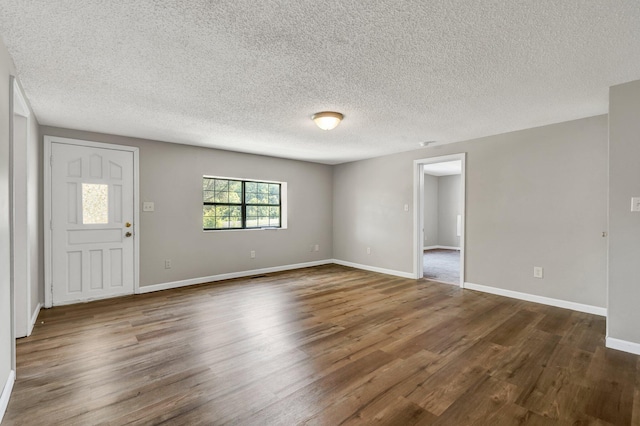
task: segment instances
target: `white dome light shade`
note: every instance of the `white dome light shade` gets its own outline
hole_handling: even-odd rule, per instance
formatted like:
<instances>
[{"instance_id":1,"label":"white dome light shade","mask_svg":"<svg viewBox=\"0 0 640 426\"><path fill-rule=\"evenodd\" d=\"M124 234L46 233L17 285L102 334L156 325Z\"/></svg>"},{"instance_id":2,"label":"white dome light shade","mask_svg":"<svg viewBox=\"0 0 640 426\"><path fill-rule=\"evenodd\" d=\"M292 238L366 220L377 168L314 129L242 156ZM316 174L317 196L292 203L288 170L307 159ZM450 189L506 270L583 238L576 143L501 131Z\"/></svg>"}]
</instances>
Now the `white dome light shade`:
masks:
<instances>
[{"instance_id":1,"label":"white dome light shade","mask_svg":"<svg viewBox=\"0 0 640 426\"><path fill-rule=\"evenodd\" d=\"M344 117L342 113L327 111L319 112L313 115L312 119L319 128L325 130L331 130L335 128L341 121Z\"/></svg>"}]
</instances>

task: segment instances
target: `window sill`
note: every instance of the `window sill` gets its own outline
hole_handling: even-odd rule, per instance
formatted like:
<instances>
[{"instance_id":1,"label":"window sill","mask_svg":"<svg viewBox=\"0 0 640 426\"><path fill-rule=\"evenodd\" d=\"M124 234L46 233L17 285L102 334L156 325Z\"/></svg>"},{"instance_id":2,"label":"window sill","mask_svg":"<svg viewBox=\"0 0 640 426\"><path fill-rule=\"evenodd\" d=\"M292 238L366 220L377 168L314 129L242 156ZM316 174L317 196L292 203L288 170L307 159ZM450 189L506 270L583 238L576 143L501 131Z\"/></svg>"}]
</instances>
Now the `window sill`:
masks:
<instances>
[{"instance_id":1,"label":"window sill","mask_svg":"<svg viewBox=\"0 0 640 426\"><path fill-rule=\"evenodd\" d=\"M247 231L275 231L284 230L288 229L285 227L275 228L271 228L268 227L264 228L259 228L237 229L227 229L207 230L203 230L204 233L217 233L221 232L226 233L230 232Z\"/></svg>"}]
</instances>

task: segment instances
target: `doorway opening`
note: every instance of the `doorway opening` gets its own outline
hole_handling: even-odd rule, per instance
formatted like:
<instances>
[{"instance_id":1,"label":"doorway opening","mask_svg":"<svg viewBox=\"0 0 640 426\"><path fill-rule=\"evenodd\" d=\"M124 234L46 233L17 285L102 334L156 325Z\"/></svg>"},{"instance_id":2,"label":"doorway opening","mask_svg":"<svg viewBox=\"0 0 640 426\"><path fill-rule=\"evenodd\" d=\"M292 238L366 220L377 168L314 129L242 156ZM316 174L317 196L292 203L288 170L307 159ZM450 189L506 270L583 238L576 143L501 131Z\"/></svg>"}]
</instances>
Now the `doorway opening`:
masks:
<instances>
[{"instance_id":1,"label":"doorway opening","mask_svg":"<svg viewBox=\"0 0 640 426\"><path fill-rule=\"evenodd\" d=\"M415 180L414 184L416 201L415 206L415 257L414 264L416 277L446 283L463 286L464 280L464 267L465 159L465 153L419 160L415 160Z\"/></svg>"}]
</instances>

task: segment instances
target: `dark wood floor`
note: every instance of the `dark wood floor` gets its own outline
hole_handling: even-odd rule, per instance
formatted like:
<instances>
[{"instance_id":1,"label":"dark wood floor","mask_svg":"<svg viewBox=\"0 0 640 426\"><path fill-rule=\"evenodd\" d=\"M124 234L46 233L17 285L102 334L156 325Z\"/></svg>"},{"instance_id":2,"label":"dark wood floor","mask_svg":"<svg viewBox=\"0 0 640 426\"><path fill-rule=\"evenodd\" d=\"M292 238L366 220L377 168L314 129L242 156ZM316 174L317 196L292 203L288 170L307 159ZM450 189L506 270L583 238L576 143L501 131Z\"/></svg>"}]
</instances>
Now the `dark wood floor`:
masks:
<instances>
[{"instance_id":1,"label":"dark wood floor","mask_svg":"<svg viewBox=\"0 0 640 426\"><path fill-rule=\"evenodd\" d=\"M398 278L332 265L277 274L51 309L42 311L32 336L18 341L18 377L5 419L6 425L199 424L295 425L382 424L503 425L640 424L640 376L637 356L604 348L605 318L466 290L449 285Z\"/></svg>"}]
</instances>

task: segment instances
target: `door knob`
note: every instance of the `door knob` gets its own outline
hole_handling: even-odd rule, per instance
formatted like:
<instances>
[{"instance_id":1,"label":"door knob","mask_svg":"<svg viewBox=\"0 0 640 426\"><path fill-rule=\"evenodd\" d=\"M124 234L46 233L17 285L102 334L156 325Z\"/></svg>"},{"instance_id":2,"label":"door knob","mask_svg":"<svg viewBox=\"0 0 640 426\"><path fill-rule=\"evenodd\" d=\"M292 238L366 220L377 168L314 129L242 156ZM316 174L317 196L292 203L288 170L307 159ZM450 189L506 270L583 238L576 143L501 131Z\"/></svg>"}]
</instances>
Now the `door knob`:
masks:
<instances>
[{"instance_id":1,"label":"door knob","mask_svg":"<svg viewBox=\"0 0 640 426\"><path fill-rule=\"evenodd\" d=\"M131 223L127 222L126 221L125 227L129 228L130 227L132 226Z\"/></svg>"},{"instance_id":2,"label":"door knob","mask_svg":"<svg viewBox=\"0 0 640 426\"><path fill-rule=\"evenodd\" d=\"M125 237L131 237L132 235L132 233L130 232L126 232L125 235Z\"/></svg>"}]
</instances>

